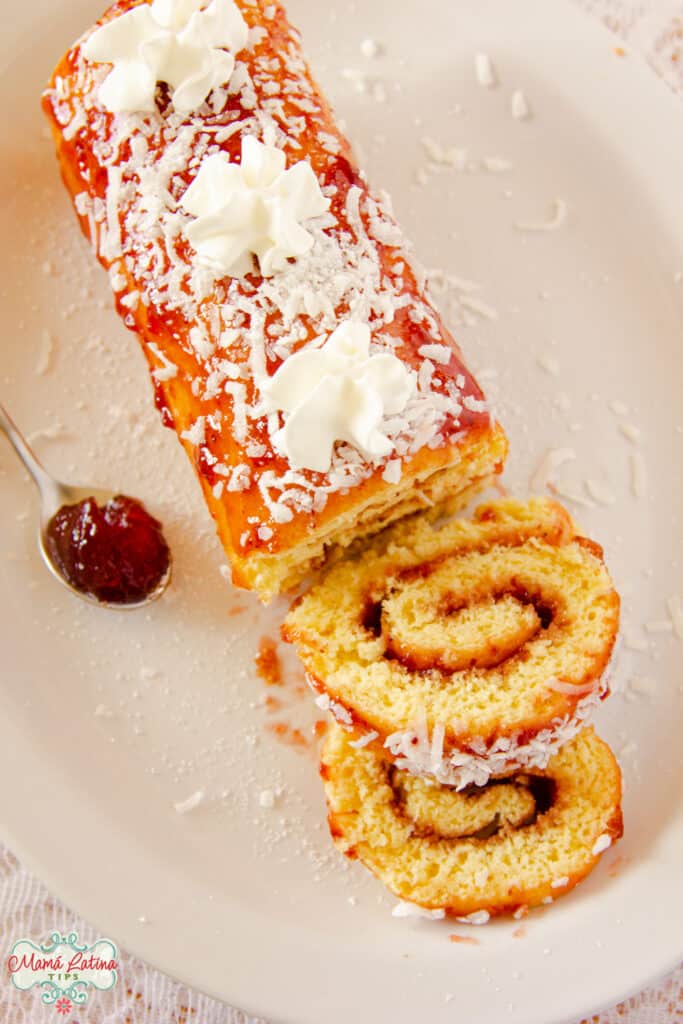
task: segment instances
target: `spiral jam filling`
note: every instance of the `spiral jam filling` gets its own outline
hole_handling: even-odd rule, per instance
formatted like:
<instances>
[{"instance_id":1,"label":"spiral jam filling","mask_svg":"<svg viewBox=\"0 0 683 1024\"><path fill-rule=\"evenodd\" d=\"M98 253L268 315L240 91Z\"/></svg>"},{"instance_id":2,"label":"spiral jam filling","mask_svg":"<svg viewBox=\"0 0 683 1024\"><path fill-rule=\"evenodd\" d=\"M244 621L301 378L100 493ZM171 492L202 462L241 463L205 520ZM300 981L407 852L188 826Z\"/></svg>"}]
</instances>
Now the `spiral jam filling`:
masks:
<instances>
[{"instance_id":1,"label":"spiral jam filling","mask_svg":"<svg viewBox=\"0 0 683 1024\"><path fill-rule=\"evenodd\" d=\"M396 814L411 824L411 835L433 840L488 839L496 835L532 825L553 806L557 788L552 777L523 773L503 779L490 780L484 787L471 786L459 792L455 801L453 786L435 786L433 782L402 772L393 765L388 765L386 773L387 781L393 792Z\"/></svg>"},{"instance_id":2,"label":"spiral jam filling","mask_svg":"<svg viewBox=\"0 0 683 1024\"><path fill-rule=\"evenodd\" d=\"M554 751L578 733L607 692L607 669L618 629L619 601L597 545L577 535L569 514L552 500L538 498L523 502L507 499L479 507L472 520L455 520L438 527L419 519L398 526L352 559L338 564L294 606L285 623L284 636L296 644L320 704L363 741L382 748L398 767L460 789L517 771L545 768Z\"/></svg>"},{"instance_id":3,"label":"spiral jam filling","mask_svg":"<svg viewBox=\"0 0 683 1024\"><path fill-rule=\"evenodd\" d=\"M554 594L551 599L513 580L507 591L501 589L489 594L445 595L433 612L429 627L435 622L448 624L449 631L456 631L464 620L478 618L482 634L487 636L486 646L482 647L480 636L475 636L473 644L448 647L444 644L437 648L420 645L421 637L414 632L408 643L402 642L400 625L392 627L392 616L385 614L385 602L395 601L395 592L388 593L384 600L366 599L361 624L376 637L384 637L384 658L397 660L411 672L430 672L437 668L447 673L472 668L497 668L514 658L524 660L525 645L541 633L550 630L555 622L557 631L561 626L561 603ZM515 619L515 628L496 632L496 617Z\"/></svg>"}]
</instances>

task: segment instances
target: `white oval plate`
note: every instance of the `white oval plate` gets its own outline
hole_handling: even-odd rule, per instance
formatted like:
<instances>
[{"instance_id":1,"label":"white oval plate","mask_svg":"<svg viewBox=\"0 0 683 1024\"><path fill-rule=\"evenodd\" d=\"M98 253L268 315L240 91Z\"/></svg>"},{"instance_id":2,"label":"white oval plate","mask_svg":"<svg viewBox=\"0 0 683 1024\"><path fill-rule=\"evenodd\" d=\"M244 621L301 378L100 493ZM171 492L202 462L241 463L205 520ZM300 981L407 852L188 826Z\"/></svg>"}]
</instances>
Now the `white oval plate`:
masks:
<instances>
[{"instance_id":1,"label":"white oval plate","mask_svg":"<svg viewBox=\"0 0 683 1024\"><path fill-rule=\"evenodd\" d=\"M449 318L476 321L456 328L470 362L496 393L513 446L505 482L520 493L549 446L576 452L559 475L591 505L572 506L587 530L602 542L623 595L628 641L648 651L623 649L613 678L618 692L599 714L599 729L614 745L624 765L626 836L578 891L528 920L469 930L479 944L455 945L447 937L465 926L391 918L393 901L361 867L342 864L329 841L314 754L283 746L266 724L311 725L313 709L292 661L277 713L261 704L265 689L252 668L257 639L275 633L285 604L263 611L250 596L233 591L218 571L223 559L187 460L154 412L142 355L113 312L107 282L78 235L37 106L41 86L64 47L99 13L94 0L42 1L15 7L0 44L3 338L2 395L35 442L49 467L70 480L89 480L139 495L165 523L177 563L172 591L148 612L112 613L84 605L57 585L40 566L35 543L36 497L7 447L2 446L0 767L4 785L2 832L8 843L61 897L127 948L186 982L271 1020L304 1024L423 1020L547 1024L577 1017L644 985L682 957L681 648L673 632L643 632L643 622L667 623L666 599L681 588L681 357L683 182L680 104L636 57L617 55L613 38L569 6L521 0L402 2L334 5L292 0L292 17L303 28L309 54L374 181L392 191L398 213L427 265L481 284L474 292L456 281L442 298ZM468 169L429 169L423 138L467 150ZM567 201L568 219L555 231L521 232L513 223L548 220L556 199ZM475 81L474 53L490 53L500 84L487 90ZM510 116L511 92L522 88L534 115L521 123ZM384 55L369 60L359 50L366 36L381 42ZM647 471L640 498L633 493L633 455ZM203 804L182 816L173 807L201 789ZM371 77L364 93L340 72L359 68ZM480 162L494 156L510 162L508 170L484 170ZM641 429L640 445L620 433L620 421ZM259 805L264 789L278 793L274 809Z\"/></svg>"}]
</instances>

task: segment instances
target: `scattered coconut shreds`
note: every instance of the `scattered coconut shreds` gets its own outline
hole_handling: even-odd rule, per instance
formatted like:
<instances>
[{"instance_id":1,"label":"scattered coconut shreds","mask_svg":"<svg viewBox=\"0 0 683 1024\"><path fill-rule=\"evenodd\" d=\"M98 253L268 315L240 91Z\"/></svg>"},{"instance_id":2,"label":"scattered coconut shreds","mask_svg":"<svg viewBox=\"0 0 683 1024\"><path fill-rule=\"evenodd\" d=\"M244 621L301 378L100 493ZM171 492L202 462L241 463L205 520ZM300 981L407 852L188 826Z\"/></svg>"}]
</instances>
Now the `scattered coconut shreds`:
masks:
<instances>
[{"instance_id":1,"label":"scattered coconut shreds","mask_svg":"<svg viewBox=\"0 0 683 1024\"><path fill-rule=\"evenodd\" d=\"M537 359L537 363L539 367L552 376L559 376L560 368L558 361L552 356L546 353L540 354Z\"/></svg>"},{"instance_id":2,"label":"scattered coconut shreds","mask_svg":"<svg viewBox=\"0 0 683 1024\"><path fill-rule=\"evenodd\" d=\"M661 633L668 633L673 632L673 624L671 620L667 619L668 620L652 620L645 623L644 628L647 632L652 634Z\"/></svg>"},{"instance_id":3,"label":"scattered coconut shreds","mask_svg":"<svg viewBox=\"0 0 683 1024\"><path fill-rule=\"evenodd\" d=\"M35 371L37 375L42 376L46 374L51 366L56 342L53 334L47 330L42 331L42 338L43 342L41 350L36 366Z\"/></svg>"},{"instance_id":4,"label":"scattered coconut shreds","mask_svg":"<svg viewBox=\"0 0 683 1024\"><path fill-rule=\"evenodd\" d=\"M541 459L537 468L530 481L530 489L532 493L539 493L545 490L559 468L564 464L576 458L576 452L571 448L555 448L547 450Z\"/></svg>"},{"instance_id":5,"label":"scattered coconut shreds","mask_svg":"<svg viewBox=\"0 0 683 1024\"><path fill-rule=\"evenodd\" d=\"M531 115L531 110L526 96L522 90L516 90L512 93L511 100L511 113L513 118L517 120L527 120Z\"/></svg>"},{"instance_id":6,"label":"scattered coconut shreds","mask_svg":"<svg viewBox=\"0 0 683 1024\"><path fill-rule=\"evenodd\" d=\"M616 497L608 486L602 482L591 479L586 479L584 483L586 490L592 499L599 504L604 505L611 505L615 503Z\"/></svg>"},{"instance_id":7,"label":"scattered coconut shreds","mask_svg":"<svg viewBox=\"0 0 683 1024\"><path fill-rule=\"evenodd\" d=\"M371 38L365 38L360 45L360 51L363 56L369 59L376 57L380 54L381 50L379 43L375 40Z\"/></svg>"},{"instance_id":8,"label":"scattered coconut shreds","mask_svg":"<svg viewBox=\"0 0 683 1024\"><path fill-rule=\"evenodd\" d=\"M646 470L644 458L640 452L635 452L630 455L631 477L631 488L633 495L637 498L641 498L645 496L647 488L646 479Z\"/></svg>"},{"instance_id":9,"label":"scattered coconut shreds","mask_svg":"<svg viewBox=\"0 0 683 1024\"><path fill-rule=\"evenodd\" d=\"M616 399L609 402L609 408L615 415L619 416L623 416L627 415L629 411L629 407L623 402L620 400Z\"/></svg>"},{"instance_id":10,"label":"scattered coconut shreds","mask_svg":"<svg viewBox=\"0 0 683 1024\"><path fill-rule=\"evenodd\" d=\"M271 809L275 806L276 798L275 793L269 789L265 789L260 792L259 797L259 804L262 808Z\"/></svg>"},{"instance_id":11,"label":"scattered coconut shreds","mask_svg":"<svg viewBox=\"0 0 683 1024\"><path fill-rule=\"evenodd\" d=\"M101 703L96 706L96 707L93 713L95 717L102 717L109 718L114 716L114 712L108 707L105 704Z\"/></svg>"},{"instance_id":12,"label":"scattered coconut shreds","mask_svg":"<svg viewBox=\"0 0 683 1024\"><path fill-rule=\"evenodd\" d=\"M203 789L199 789L184 800L177 802L173 804L175 811L180 815L184 815L195 809L203 803L205 799L205 792Z\"/></svg>"},{"instance_id":13,"label":"scattered coconut shreds","mask_svg":"<svg viewBox=\"0 0 683 1024\"><path fill-rule=\"evenodd\" d=\"M409 917L432 919L436 920L445 918L445 911L441 909L430 910L406 901L399 901L392 909L392 916L398 918L411 918Z\"/></svg>"},{"instance_id":14,"label":"scattered coconut shreds","mask_svg":"<svg viewBox=\"0 0 683 1024\"><path fill-rule=\"evenodd\" d=\"M520 221L515 221L514 226L517 230L527 232L545 232L557 230L566 222L568 214L568 204L563 198L558 198L553 201L553 215L549 220L540 222Z\"/></svg>"},{"instance_id":15,"label":"scattered coconut shreds","mask_svg":"<svg viewBox=\"0 0 683 1024\"><path fill-rule=\"evenodd\" d=\"M622 435L634 444L639 444L642 435L639 428L633 424L626 422L620 422L618 428Z\"/></svg>"},{"instance_id":16,"label":"scattered coconut shreds","mask_svg":"<svg viewBox=\"0 0 683 1024\"><path fill-rule=\"evenodd\" d=\"M493 88L497 83L497 76L492 61L488 54L484 53L477 53L475 57L475 72L478 83L485 88Z\"/></svg>"},{"instance_id":17,"label":"scattered coconut shreds","mask_svg":"<svg viewBox=\"0 0 683 1024\"><path fill-rule=\"evenodd\" d=\"M683 603L678 595L671 595L667 600L667 608L671 620L673 631L678 640L683 640Z\"/></svg>"}]
</instances>

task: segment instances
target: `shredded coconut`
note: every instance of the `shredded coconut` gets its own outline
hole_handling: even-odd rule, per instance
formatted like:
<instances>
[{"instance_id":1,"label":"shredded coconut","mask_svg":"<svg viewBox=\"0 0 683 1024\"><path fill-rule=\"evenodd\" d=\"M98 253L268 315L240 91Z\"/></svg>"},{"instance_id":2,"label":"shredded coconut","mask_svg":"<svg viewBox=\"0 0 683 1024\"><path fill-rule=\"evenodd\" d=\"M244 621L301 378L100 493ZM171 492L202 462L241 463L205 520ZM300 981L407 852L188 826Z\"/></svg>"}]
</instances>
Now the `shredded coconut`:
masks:
<instances>
[{"instance_id":1,"label":"shredded coconut","mask_svg":"<svg viewBox=\"0 0 683 1024\"><path fill-rule=\"evenodd\" d=\"M569 448L548 449L541 459L537 468L530 481L530 489L532 493L541 493L553 479L558 469L566 463L576 458L576 450Z\"/></svg>"},{"instance_id":2,"label":"shredded coconut","mask_svg":"<svg viewBox=\"0 0 683 1024\"><path fill-rule=\"evenodd\" d=\"M511 100L511 113L513 118L517 120L524 120L529 118L531 114L530 107L525 93L521 90L516 90L512 93Z\"/></svg>"},{"instance_id":3,"label":"shredded coconut","mask_svg":"<svg viewBox=\"0 0 683 1024\"><path fill-rule=\"evenodd\" d=\"M477 53L475 57L475 73L477 81L480 85L486 88L491 88L497 84L497 76L492 61L488 54L484 53Z\"/></svg>"},{"instance_id":4,"label":"shredded coconut","mask_svg":"<svg viewBox=\"0 0 683 1024\"><path fill-rule=\"evenodd\" d=\"M607 833L604 833L598 837L592 849L593 856L596 856L607 850L612 845L612 840L611 835Z\"/></svg>"},{"instance_id":5,"label":"shredded coconut","mask_svg":"<svg viewBox=\"0 0 683 1024\"><path fill-rule=\"evenodd\" d=\"M568 204L564 199L558 198L553 201L553 215L549 220L540 222L526 221L517 221L513 224L518 230L526 232L545 232L557 230L566 222L568 214Z\"/></svg>"},{"instance_id":6,"label":"shredded coconut","mask_svg":"<svg viewBox=\"0 0 683 1024\"><path fill-rule=\"evenodd\" d=\"M392 916L398 918L411 918L442 919L445 917L445 910L441 909L428 909L406 901L400 901L392 908Z\"/></svg>"},{"instance_id":7,"label":"shredded coconut","mask_svg":"<svg viewBox=\"0 0 683 1024\"><path fill-rule=\"evenodd\" d=\"M205 801L205 792L203 789L199 789L184 800L174 803L174 810L180 815L185 815L198 807Z\"/></svg>"}]
</instances>

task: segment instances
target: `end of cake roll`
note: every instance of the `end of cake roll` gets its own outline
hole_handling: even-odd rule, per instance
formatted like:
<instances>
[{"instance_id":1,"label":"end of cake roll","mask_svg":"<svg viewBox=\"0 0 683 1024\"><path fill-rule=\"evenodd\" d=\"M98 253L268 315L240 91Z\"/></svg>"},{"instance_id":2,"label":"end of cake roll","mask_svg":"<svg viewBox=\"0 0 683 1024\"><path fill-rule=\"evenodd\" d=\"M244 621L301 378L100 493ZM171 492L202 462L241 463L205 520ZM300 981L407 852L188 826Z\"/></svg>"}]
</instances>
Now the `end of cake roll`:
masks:
<instances>
[{"instance_id":1,"label":"end of cake roll","mask_svg":"<svg viewBox=\"0 0 683 1024\"><path fill-rule=\"evenodd\" d=\"M398 898L415 906L453 916L468 923L481 924L498 915L523 913L529 908L551 902L572 889L594 869L601 857L622 835L621 772L609 747L589 727L564 746L542 771L516 773L490 784L461 792L403 772L371 748L358 748L339 725L331 725L322 750L321 773L328 806L328 823L334 843L348 858L361 860Z\"/></svg>"},{"instance_id":2,"label":"end of cake roll","mask_svg":"<svg viewBox=\"0 0 683 1024\"><path fill-rule=\"evenodd\" d=\"M173 32L155 5L119 0L59 61L42 103L54 135L61 172L83 230L110 277L118 313L142 343L164 425L174 427L193 464L238 585L256 591L264 601L293 588L332 553L420 509L452 510L464 493L486 485L501 468L507 453L506 438L438 313L385 194L371 191L305 62L299 36L278 3L224 0L231 17L227 39L204 39L217 79L176 81L183 68L149 67L141 78L127 74L149 57L139 38L155 39L170 60ZM255 211L253 222L236 227L224 211L227 196L236 208ZM205 15L177 2L177 21Z\"/></svg>"},{"instance_id":3,"label":"end of cake roll","mask_svg":"<svg viewBox=\"0 0 683 1024\"><path fill-rule=\"evenodd\" d=\"M365 488L357 489L352 502L340 501L338 513L317 526L314 519L299 530L296 542L292 539L281 552L266 552L256 549L243 555L238 549L232 554L233 578L235 584L257 591L264 602L280 593L293 591L304 581L335 560L351 545L380 532L396 521L420 512L433 516L453 514L461 510L481 491L491 485L502 470L507 452L507 439L501 427L470 432L448 452L449 462L442 466L443 452L435 460L430 453L414 459L396 485L387 484L378 473ZM221 509L212 509L218 523Z\"/></svg>"}]
</instances>

